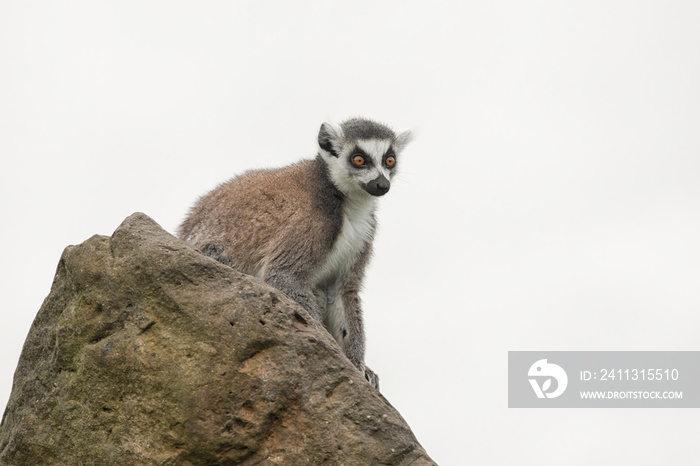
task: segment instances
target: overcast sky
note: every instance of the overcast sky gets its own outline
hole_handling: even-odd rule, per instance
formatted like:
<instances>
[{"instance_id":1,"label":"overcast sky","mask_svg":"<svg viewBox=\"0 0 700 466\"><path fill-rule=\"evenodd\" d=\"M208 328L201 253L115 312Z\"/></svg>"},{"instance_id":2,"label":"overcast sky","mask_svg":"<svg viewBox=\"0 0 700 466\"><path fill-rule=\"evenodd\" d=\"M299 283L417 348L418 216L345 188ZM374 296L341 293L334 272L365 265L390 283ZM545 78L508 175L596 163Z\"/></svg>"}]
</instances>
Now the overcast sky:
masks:
<instances>
[{"instance_id":1,"label":"overcast sky","mask_svg":"<svg viewBox=\"0 0 700 466\"><path fill-rule=\"evenodd\" d=\"M62 249L97 234L110 235L128 214L143 211L172 233L197 197L237 173L250 168L280 166L315 155L317 130L323 121L365 115L417 133L400 162L401 175L379 207L379 231L363 297L368 339L367 362L381 377L383 393L404 416L429 454L440 464L613 465L697 464L698 412L693 409L507 409L507 351L512 350L700 350L700 1L327 2L291 2L65 1L1 2L0 8L0 407L5 405L24 338L49 289Z\"/></svg>"}]
</instances>

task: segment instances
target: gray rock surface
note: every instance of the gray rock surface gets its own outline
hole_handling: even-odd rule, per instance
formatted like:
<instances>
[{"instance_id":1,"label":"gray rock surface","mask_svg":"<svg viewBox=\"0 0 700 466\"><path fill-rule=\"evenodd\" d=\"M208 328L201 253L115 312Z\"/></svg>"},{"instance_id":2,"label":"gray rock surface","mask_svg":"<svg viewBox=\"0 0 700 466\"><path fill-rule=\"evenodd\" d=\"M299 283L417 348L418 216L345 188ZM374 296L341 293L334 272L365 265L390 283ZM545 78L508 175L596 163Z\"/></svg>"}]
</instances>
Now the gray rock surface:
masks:
<instances>
[{"instance_id":1,"label":"gray rock surface","mask_svg":"<svg viewBox=\"0 0 700 466\"><path fill-rule=\"evenodd\" d=\"M312 465L434 465L397 411L361 377L328 333L292 300L265 284L211 260L161 229L152 219L138 213L127 218L111 237L95 236L80 245L68 247L61 258L52 287L28 334L15 375L12 394L0 426L0 465L122 465L251 465L255 464Z\"/></svg>"}]
</instances>

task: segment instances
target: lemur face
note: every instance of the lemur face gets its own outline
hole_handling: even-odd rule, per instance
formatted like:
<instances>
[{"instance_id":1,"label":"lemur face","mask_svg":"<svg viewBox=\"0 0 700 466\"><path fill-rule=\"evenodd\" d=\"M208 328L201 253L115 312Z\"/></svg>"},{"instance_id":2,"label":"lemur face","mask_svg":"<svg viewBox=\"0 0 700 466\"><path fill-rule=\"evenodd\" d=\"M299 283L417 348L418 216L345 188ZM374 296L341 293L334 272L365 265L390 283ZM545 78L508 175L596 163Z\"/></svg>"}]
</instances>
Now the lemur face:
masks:
<instances>
[{"instance_id":1,"label":"lemur face","mask_svg":"<svg viewBox=\"0 0 700 466\"><path fill-rule=\"evenodd\" d=\"M390 181L395 172L397 156L389 140L360 140L350 146L347 158L350 167L349 174L362 189L373 196L382 196L390 190Z\"/></svg>"},{"instance_id":2,"label":"lemur face","mask_svg":"<svg viewBox=\"0 0 700 466\"><path fill-rule=\"evenodd\" d=\"M410 140L410 132L404 132L397 136L386 126L365 119L354 119L344 123L339 128L326 124L322 125L319 135L319 144L322 150L321 154L326 162L332 179L337 188L347 196L382 196L389 191L392 177L395 175L399 153Z\"/></svg>"}]
</instances>

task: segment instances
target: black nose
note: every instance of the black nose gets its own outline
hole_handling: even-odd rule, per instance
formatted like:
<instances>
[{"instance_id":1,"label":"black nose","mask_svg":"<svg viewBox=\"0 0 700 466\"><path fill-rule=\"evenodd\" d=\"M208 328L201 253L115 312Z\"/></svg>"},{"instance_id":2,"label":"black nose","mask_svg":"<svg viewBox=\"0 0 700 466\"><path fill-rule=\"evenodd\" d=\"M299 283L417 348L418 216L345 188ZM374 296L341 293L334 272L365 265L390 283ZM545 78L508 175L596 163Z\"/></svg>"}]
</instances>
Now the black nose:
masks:
<instances>
[{"instance_id":1,"label":"black nose","mask_svg":"<svg viewBox=\"0 0 700 466\"><path fill-rule=\"evenodd\" d=\"M366 190L365 191L374 196L381 196L385 194L389 191L390 187L390 182L384 175L379 176L362 187Z\"/></svg>"}]
</instances>

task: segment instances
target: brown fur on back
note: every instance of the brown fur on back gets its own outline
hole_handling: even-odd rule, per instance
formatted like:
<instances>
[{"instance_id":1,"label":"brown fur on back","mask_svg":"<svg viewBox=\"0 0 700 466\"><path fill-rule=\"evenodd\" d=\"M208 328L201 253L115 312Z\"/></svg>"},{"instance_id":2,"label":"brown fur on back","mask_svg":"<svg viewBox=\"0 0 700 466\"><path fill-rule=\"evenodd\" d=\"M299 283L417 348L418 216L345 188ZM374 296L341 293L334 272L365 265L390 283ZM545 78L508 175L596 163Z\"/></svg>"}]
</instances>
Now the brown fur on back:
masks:
<instances>
[{"instance_id":1,"label":"brown fur on back","mask_svg":"<svg viewBox=\"0 0 700 466\"><path fill-rule=\"evenodd\" d=\"M318 158L313 160L304 160L293 165L278 169L249 171L221 185L201 198L191 210L190 214L180 228L179 235L202 251L212 247L220 247L218 259L245 273L263 278L267 269L272 263L278 268L303 263L310 265L304 270L312 270L323 258L332 245L341 228L343 196L330 182L324 162ZM330 221L318 222L319 217L324 217Z\"/></svg>"}]
</instances>

